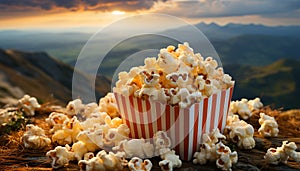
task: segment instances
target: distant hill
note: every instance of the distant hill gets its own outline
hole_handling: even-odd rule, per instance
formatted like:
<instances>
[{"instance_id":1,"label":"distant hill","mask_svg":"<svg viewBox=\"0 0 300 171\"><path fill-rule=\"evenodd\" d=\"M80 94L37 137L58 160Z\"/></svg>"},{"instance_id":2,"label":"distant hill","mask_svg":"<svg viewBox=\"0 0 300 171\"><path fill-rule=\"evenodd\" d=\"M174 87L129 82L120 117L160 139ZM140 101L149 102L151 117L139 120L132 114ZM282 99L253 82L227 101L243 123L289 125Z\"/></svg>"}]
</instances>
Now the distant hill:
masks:
<instances>
[{"instance_id":1,"label":"distant hill","mask_svg":"<svg viewBox=\"0 0 300 171\"><path fill-rule=\"evenodd\" d=\"M228 65L224 66L225 72L230 73L236 81L233 99L239 99L244 97L248 98L261 97L265 104L273 104L277 107L283 107L286 109L299 108L300 104L299 98L300 96L300 62L295 60L289 59L281 59L271 64L260 67L250 66L232 65Z\"/></svg>"},{"instance_id":2,"label":"distant hill","mask_svg":"<svg viewBox=\"0 0 300 171\"><path fill-rule=\"evenodd\" d=\"M64 104L72 99L72 84L73 70L78 75L84 86L78 88L74 91L84 93L90 88L86 83L90 81L90 76L74 70L72 67L54 58L43 52L38 52L32 53L13 50L0 50L0 104L4 104L7 102L12 102L16 99L21 97L25 93L37 97L39 100L44 101L53 100L60 104ZM110 90L110 81L102 76L98 76L96 83L97 87L95 91L97 97L100 97Z\"/></svg>"}]
</instances>

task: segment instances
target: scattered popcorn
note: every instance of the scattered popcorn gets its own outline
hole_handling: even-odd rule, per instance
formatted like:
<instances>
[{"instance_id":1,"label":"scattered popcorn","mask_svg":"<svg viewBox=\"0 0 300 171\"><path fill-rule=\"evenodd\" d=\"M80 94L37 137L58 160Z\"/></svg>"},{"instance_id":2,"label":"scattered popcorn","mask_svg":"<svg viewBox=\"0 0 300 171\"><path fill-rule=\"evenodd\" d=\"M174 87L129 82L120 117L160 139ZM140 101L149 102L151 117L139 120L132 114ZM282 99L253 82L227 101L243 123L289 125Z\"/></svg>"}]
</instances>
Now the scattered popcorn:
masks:
<instances>
[{"instance_id":1,"label":"scattered popcorn","mask_svg":"<svg viewBox=\"0 0 300 171\"><path fill-rule=\"evenodd\" d=\"M256 97L258 98L252 99L254 100L249 100L248 103L249 107L251 111L256 110L257 110L263 107L263 103L261 102L260 98Z\"/></svg>"},{"instance_id":2,"label":"scattered popcorn","mask_svg":"<svg viewBox=\"0 0 300 171\"><path fill-rule=\"evenodd\" d=\"M118 117L119 117L119 113L118 108L116 102L116 100L113 93L108 93L107 95L99 100L99 108L100 106L99 111L102 112L106 112L111 118Z\"/></svg>"},{"instance_id":3,"label":"scattered popcorn","mask_svg":"<svg viewBox=\"0 0 300 171\"><path fill-rule=\"evenodd\" d=\"M236 143L239 148L246 149L251 149L255 147L255 141L253 137L254 133L254 129L252 125L249 124L242 120L239 120L238 115L231 115L229 116L228 116L226 125L224 131L224 133L227 138L227 140L229 140L234 143Z\"/></svg>"},{"instance_id":4,"label":"scattered popcorn","mask_svg":"<svg viewBox=\"0 0 300 171\"><path fill-rule=\"evenodd\" d=\"M200 147L199 152L195 152L194 157L193 163L196 164L201 164L201 165L205 164L210 161L216 161L216 166L221 169L225 171L231 171L232 164L238 163L237 162L238 158L237 156L237 152L231 152L230 148L224 145L220 140L227 138L222 134L220 133L219 129L214 129L213 131L208 134L206 133L202 135L202 144L200 144Z\"/></svg>"},{"instance_id":5,"label":"scattered popcorn","mask_svg":"<svg viewBox=\"0 0 300 171\"><path fill-rule=\"evenodd\" d=\"M26 125L26 131L22 137L21 136L21 141L24 145L25 148L34 149L41 149L46 147L50 145L51 144L51 140L46 136L44 130L41 128L37 126L31 125L33 124L30 124Z\"/></svg>"},{"instance_id":6,"label":"scattered popcorn","mask_svg":"<svg viewBox=\"0 0 300 171\"><path fill-rule=\"evenodd\" d=\"M82 129L82 128L79 121L78 121L76 116L75 115L72 119L64 121L62 129L57 131L53 134L52 139L53 142L57 142L60 145L62 145L74 143L77 141L77 136Z\"/></svg>"},{"instance_id":7,"label":"scattered popcorn","mask_svg":"<svg viewBox=\"0 0 300 171\"><path fill-rule=\"evenodd\" d=\"M280 163L280 162L285 163L287 163L287 161L290 157L296 161L296 162L300 162L300 152L296 152L297 146L294 142L283 141L281 147L273 148L268 149L267 152L264 157L267 163L276 165Z\"/></svg>"},{"instance_id":8,"label":"scattered popcorn","mask_svg":"<svg viewBox=\"0 0 300 171\"><path fill-rule=\"evenodd\" d=\"M236 151L232 152L231 152L230 148L226 146L221 142L219 142L216 146L216 151L217 157L216 164L217 168L218 168L224 171L231 171L232 164L233 164L237 163L238 159L238 155Z\"/></svg>"},{"instance_id":9,"label":"scattered popcorn","mask_svg":"<svg viewBox=\"0 0 300 171\"><path fill-rule=\"evenodd\" d=\"M240 100L242 101L235 100L237 101L232 101L230 104L230 109L229 109L231 113L236 114L238 114L242 119L246 120L250 117L252 116L251 110L250 109L248 105L248 100L244 98L242 99Z\"/></svg>"},{"instance_id":10,"label":"scattered popcorn","mask_svg":"<svg viewBox=\"0 0 300 171\"><path fill-rule=\"evenodd\" d=\"M266 137L275 137L277 136L279 131L277 122L276 121L274 118L274 117L269 116L264 113L260 113L260 116L259 123L261 126L258 130L258 132L261 136Z\"/></svg>"},{"instance_id":11,"label":"scattered popcorn","mask_svg":"<svg viewBox=\"0 0 300 171\"><path fill-rule=\"evenodd\" d=\"M76 99L74 100L69 102L66 107L67 111L67 113L69 116L73 116L84 112L84 105L83 105L81 100L80 99Z\"/></svg>"},{"instance_id":12,"label":"scattered popcorn","mask_svg":"<svg viewBox=\"0 0 300 171\"><path fill-rule=\"evenodd\" d=\"M51 128L50 133L53 133L57 131L57 130L61 130L63 128L63 124L65 121L69 121L68 115L67 117L65 114L56 112L52 112L46 120L45 120L52 129Z\"/></svg>"},{"instance_id":13,"label":"scattered popcorn","mask_svg":"<svg viewBox=\"0 0 300 171\"><path fill-rule=\"evenodd\" d=\"M155 156L158 156L164 153L170 149L171 145L171 141L169 137L167 136L166 132L162 131L158 131L158 133L157 131L153 137L155 149Z\"/></svg>"},{"instance_id":14,"label":"scattered popcorn","mask_svg":"<svg viewBox=\"0 0 300 171\"><path fill-rule=\"evenodd\" d=\"M127 165L127 161L115 154L111 152L108 153L108 154L103 150L99 152L98 153L95 157L87 160L80 160L78 163L79 167L83 170L89 171L100 170L122 170L125 165Z\"/></svg>"},{"instance_id":15,"label":"scattered popcorn","mask_svg":"<svg viewBox=\"0 0 300 171\"><path fill-rule=\"evenodd\" d=\"M128 72L119 72L119 78L113 91L127 96L144 97L154 100L158 100L163 103L174 105L178 105L182 108L188 107L206 97L208 97L217 92L233 86L234 82L230 76L224 73L221 67L218 68L218 62L211 57L207 57L205 60L199 53L194 54L193 49L189 47L189 43L179 44L177 49L173 46L168 46L167 48L161 49L157 59L155 58L145 58L143 66L134 67Z\"/></svg>"},{"instance_id":16,"label":"scattered popcorn","mask_svg":"<svg viewBox=\"0 0 300 171\"><path fill-rule=\"evenodd\" d=\"M74 155L74 153L70 151L70 147L68 145L64 146L66 147L58 146L53 150L48 151L46 154L46 156L53 160L51 164L52 168L56 169L58 168L67 166L69 163L69 161L71 161L75 160Z\"/></svg>"},{"instance_id":17,"label":"scattered popcorn","mask_svg":"<svg viewBox=\"0 0 300 171\"><path fill-rule=\"evenodd\" d=\"M94 113L89 116L91 117L88 117L85 121L81 122L81 127L82 125L83 130L88 130L86 129L93 128L95 126L97 126L105 124L105 120L108 115L107 113L103 112L99 113L99 112L95 113Z\"/></svg>"},{"instance_id":18,"label":"scattered popcorn","mask_svg":"<svg viewBox=\"0 0 300 171\"><path fill-rule=\"evenodd\" d=\"M154 157L154 145L148 142L147 142L143 139L131 139L129 140L125 140L121 141L118 145L112 148L114 150L120 152L124 152L124 157L127 158L138 157L143 159L146 158L150 158Z\"/></svg>"},{"instance_id":19,"label":"scattered popcorn","mask_svg":"<svg viewBox=\"0 0 300 171\"><path fill-rule=\"evenodd\" d=\"M99 107L97 103L93 102L94 103L89 103L85 105L84 106L84 110L82 114L84 118L90 118L92 114L93 115L94 113L98 113L99 111Z\"/></svg>"},{"instance_id":20,"label":"scattered popcorn","mask_svg":"<svg viewBox=\"0 0 300 171\"><path fill-rule=\"evenodd\" d=\"M34 116L35 114L35 110L38 108L40 108L40 104L38 103L36 98L35 97L31 97L28 95L24 95L24 97L18 100L18 105L19 109L25 113L25 115L30 116Z\"/></svg>"},{"instance_id":21,"label":"scattered popcorn","mask_svg":"<svg viewBox=\"0 0 300 171\"><path fill-rule=\"evenodd\" d=\"M11 122L14 121L16 121L18 117L16 111L16 109L12 108L7 108L5 109L0 109L0 126L5 126Z\"/></svg>"},{"instance_id":22,"label":"scattered popcorn","mask_svg":"<svg viewBox=\"0 0 300 171\"><path fill-rule=\"evenodd\" d=\"M176 155L174 150L170 150L166 152L160 155L160 156L163 160L159 162L159 165L163 171L173 171L174 168L180 168L182 164L181 160L180 160L178 155Z\"/></svg>"},{"instance_id":23,"label":"scattered popcorn","mask_svg":"<svg viewBox=\"0 0 300 171\"><path fill-rule=\"evenodd\" d=\"M229 113L235 114L239 115L242 119L246 120L250 117L252 116L252 111L257 110L263 107L263 103L259 100L261 99L257 97L257 98L248 101L248 99L243 98L239 101L240 100L232 101L230 104Z\"/></svg>"},{"instance_id":24,"label":"scattered popcorn","mask_svg":"<svg viewBox=\"0 0 300 171\"><path fill-rule=\"evenodd\" d=\"M214 129L208 134L206 133L202 135L202 144L200 144L200 147L199 152L195 152L194 157L195 158L193 161L194 164L198 164L198 163L202 165L207 163L209 161L215 161L217 157L216 154L216 143L217 143L221 140L227 138L222 134L220 133L219 129Z\"/></svg>"},{"instance_id":25,"label":"scattered popcorn","mask_svg":"<svg viewBox=\"0 0 300 171\"><path fill-rule=\"evenodd\" d=\"M152 165L151 161L147 159L143 161L143 160L137 157L133 157L128 163L128 166L129 170L134 171L150 171L152 167Z\"/></svg>"}]
</instances>

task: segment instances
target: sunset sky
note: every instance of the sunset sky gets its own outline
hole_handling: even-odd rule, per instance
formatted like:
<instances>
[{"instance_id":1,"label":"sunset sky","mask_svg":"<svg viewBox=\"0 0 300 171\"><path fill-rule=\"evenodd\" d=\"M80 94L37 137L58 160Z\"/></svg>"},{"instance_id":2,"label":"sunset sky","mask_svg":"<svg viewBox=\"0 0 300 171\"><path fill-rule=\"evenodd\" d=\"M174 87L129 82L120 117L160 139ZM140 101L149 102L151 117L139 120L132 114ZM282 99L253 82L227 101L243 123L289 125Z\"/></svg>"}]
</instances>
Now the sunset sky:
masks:
<instances>
[{"instance_id":1,"label":"sunset sky","mask_svg":"<svg viewBox=\"0 0 300 171\"><path fill-rule=\"evenodd\" d=\"M0 0L0 29L20 29L24 30L31 29L51 30L70 29L94 30L109 24L122 18L138 14L153 13L163 13L178 17L192 24L197 23L202 21L207 23L214 22L223 25L230 22L237 23L252 23L270 25L300 25L300 0L194 0L190 1L186 0L156 0L152 1L148 0Z\"/></svg>"}]
</instances>

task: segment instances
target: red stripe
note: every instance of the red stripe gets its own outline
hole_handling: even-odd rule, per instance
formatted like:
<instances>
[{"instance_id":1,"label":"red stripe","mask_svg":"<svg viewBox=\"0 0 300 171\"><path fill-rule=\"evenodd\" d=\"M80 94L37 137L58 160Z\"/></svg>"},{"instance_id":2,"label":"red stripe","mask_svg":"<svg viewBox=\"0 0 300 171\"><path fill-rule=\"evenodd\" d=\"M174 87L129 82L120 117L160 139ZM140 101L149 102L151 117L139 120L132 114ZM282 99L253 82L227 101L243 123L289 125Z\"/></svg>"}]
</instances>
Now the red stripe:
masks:
<instances>
[{"instance_id":1,"label":"red stripe","mask_svg":"<svg viewBox=\"0 0 300 171\"><path fill-rule=\"evenodd\" d=\"M205 133L206 129L205 130L206 126L207 115L208 107L208 98L205 98L203 101L203 112L202 119L203 117L202 122L202 133Z\"/></svg>"},{"instance_id":2,"label":"red stripe","mask_svg":"<svg viewBox=\"0 0 300 171\"><path fill-rule=\"evenodd\" d=\"M130 128L130 132L129 137L132 138L132 134L133 130L130 126L130 123L128 119L128 112L126 106L126 100L124 96L120 95L119 95L121 99L122 103L122 107L124 111L123 119L126 121L126 125Z\"/></svg>"},{"instance_id":3,"label":"red stripe","mask_svg":"<svg viewBox=\"0 0 300 171\"><path fill-rule=\"evenodd\" d=\"M220 109L220 115L218 125L219 130L222 130L222 124L224 117L223 119L224 111L224 107L225 103L224 105L225 102L226 90L223 90L221 93L221 99L220 104L221 102Z\"/></svg>"},{"instance_id":4,"label":"red stripe","mask_svg":"<svg viewBox=\"0 0 300 171\"><path fill-rule=\"evenodd\" d=\"M216 114L216 105L220 105L218 104L216 104L217 98L217 94L213 94L212 97L212 105L211 114L210 127L210 131L216 127L216 125L214 125L215 118Z\"/></svg>"},{"instance_id":5,"label":"red stripe","mask_svg":"<svg viewBox=\"0 0 300 171\"><path fill-rule=\"evenodd\" d=\"M143 111L142 104L142 99L138 98L137 97L138 111L139 112L137 116L139 117L140 121L140 123L136 123L140 125L141 129L142 137L145 138L146 138L145 129L144 119L143 117L145 116L143 116L145 111Z\"/></svg>"},{"instance_id":6,"label":"red stripe","mask_svg":"<svg viewBox=\"0 0 300 171\"><path fill-rule=\"evenodd\" d=\"M188 109L184 109L184 135L185 136L184 141L184 160L188 160L189 152L189 144L190 146L189 141L189 136L193 136L191 135L189 135L189 124L190 114Z\"/></svg>"},{"instance_id":7,"label":"red stripe","mask_svg":"<svg viewBox=\"0 0 300 171\"><path fill-rule=\"evenodd\" d=\"M177 144L175 148L176 153L178 154L179 152L179 129L182 129L180 128L179 127L179 122L181 122L177 119L179 119L179 113L180 115L179 111L180 111L178 106L175 106L174 110L175 114L175 140L174 144Z\"/></svg>"},{"instance_id":8,"label":"red stripe","mask_svg":"<svg viewBox=\"0 0 300 171\"><path fill-rule=\"evenodd\" d=\"M153 127L152 123L153 125L152 121L153 122L152 118L151 107L150 103L146 103L147 109L149 109L147 112L148 123L145 123L149 125L148 126L149 130L145 130L149 132L149 136L151 136L146 138L152 138L154 134L153 131L154 133L153 128ZM151 104L153 104L152 102Z\"/></svg>"},{"instance_id":9,"label":"red stripe","mask_svg":"<svg viewBox=\"0 0 300 171\"><path fill-rule=\"evenodd\" d=\"M157 131L161 131L162 130L161 119L162 112L161 109L161 104L157 102L156 104L156 108L157 120L156 119L157 127Z\"/></svg>"},{"instance_id":10,"label":"red stripe","mask_svg":"<svg viewBox=\"0 0 300 171\"><path fill-rule=\"evenodd\" d=\"M171 112L170 108L171 109L170 105L167 105L166 108L165 117L166 115L166 124L165 122L166 126L166 130L163 131L166 131L170 129L170 123L171 125L170 121L171 119L170 118Z\"/></svg>"},{"instance_id":11,"label":"red stripe","mask_svg":"<svg viewBox=\"0 0 300 171\"><path fill-rule=\"evenodd\" d=\"M134 131L135 137L132 138L141 138L139 137L138 136L138 130L136 120L136 113L133 111L135 111L134 106L135 108L133 101L133 97L131 96L129 97L130 103L130 107L131 113L130 113L132 117L132 122L134 127Z\"/></svg>"},{"instance_id":12,"label":"red stripe","mask_svg":"<svg viewBox=\"0 0 300 171\"><path fill-rule=\"evenodd\" d=\"M196 152L197 148L198 140L198 128L199 124L198 126L199 118L199 103L197 103L196 105L195 103L194 115L195 121L193 129L194 129L193 142L193 146L192 150L193 148L193 153Z\"/></svg>"}]
</instances>

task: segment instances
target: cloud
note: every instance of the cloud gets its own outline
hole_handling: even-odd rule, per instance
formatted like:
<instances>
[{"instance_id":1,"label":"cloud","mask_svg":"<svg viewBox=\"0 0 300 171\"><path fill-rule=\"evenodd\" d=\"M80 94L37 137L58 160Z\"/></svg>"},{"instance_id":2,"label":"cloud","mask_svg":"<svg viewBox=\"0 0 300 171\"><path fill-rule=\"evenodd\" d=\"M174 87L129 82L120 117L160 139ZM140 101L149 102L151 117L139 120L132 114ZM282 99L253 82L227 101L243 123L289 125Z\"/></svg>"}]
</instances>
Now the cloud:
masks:
<instances>
[{"instance_id":1,"label":"cloud","mask_svg":"<svg viewBox=\"0 0 300 171\"><path fill-rule=\"evenodd\" d=\"M278 0L218 0L171 0L164 3L160 2L156 2L153 6L151 10L154 12L159 12L167 13L171 15L186 17L195 18L204 17L202 18L213 17L222 17L243 16L252 15L269 16L274 14L278 15L292 12L300 9L300 0L284 0L286 1Z\"/></svg>"},{"instance_id":2,"label":"cloud","mask_svg":"<svg viewBox=\"0 0 300 171\"><path fill-rule=\"evenodd\" d=\"M82 9L85 10L100 10L105 11L118 9L119 10L132 11L151 8L156 1L157 0L0 0L0 9L4 9L17 10L30 8L46 10L51 10L57 8L65 8L63 9L74 11Z\"/></svg>"}]
</instances>

